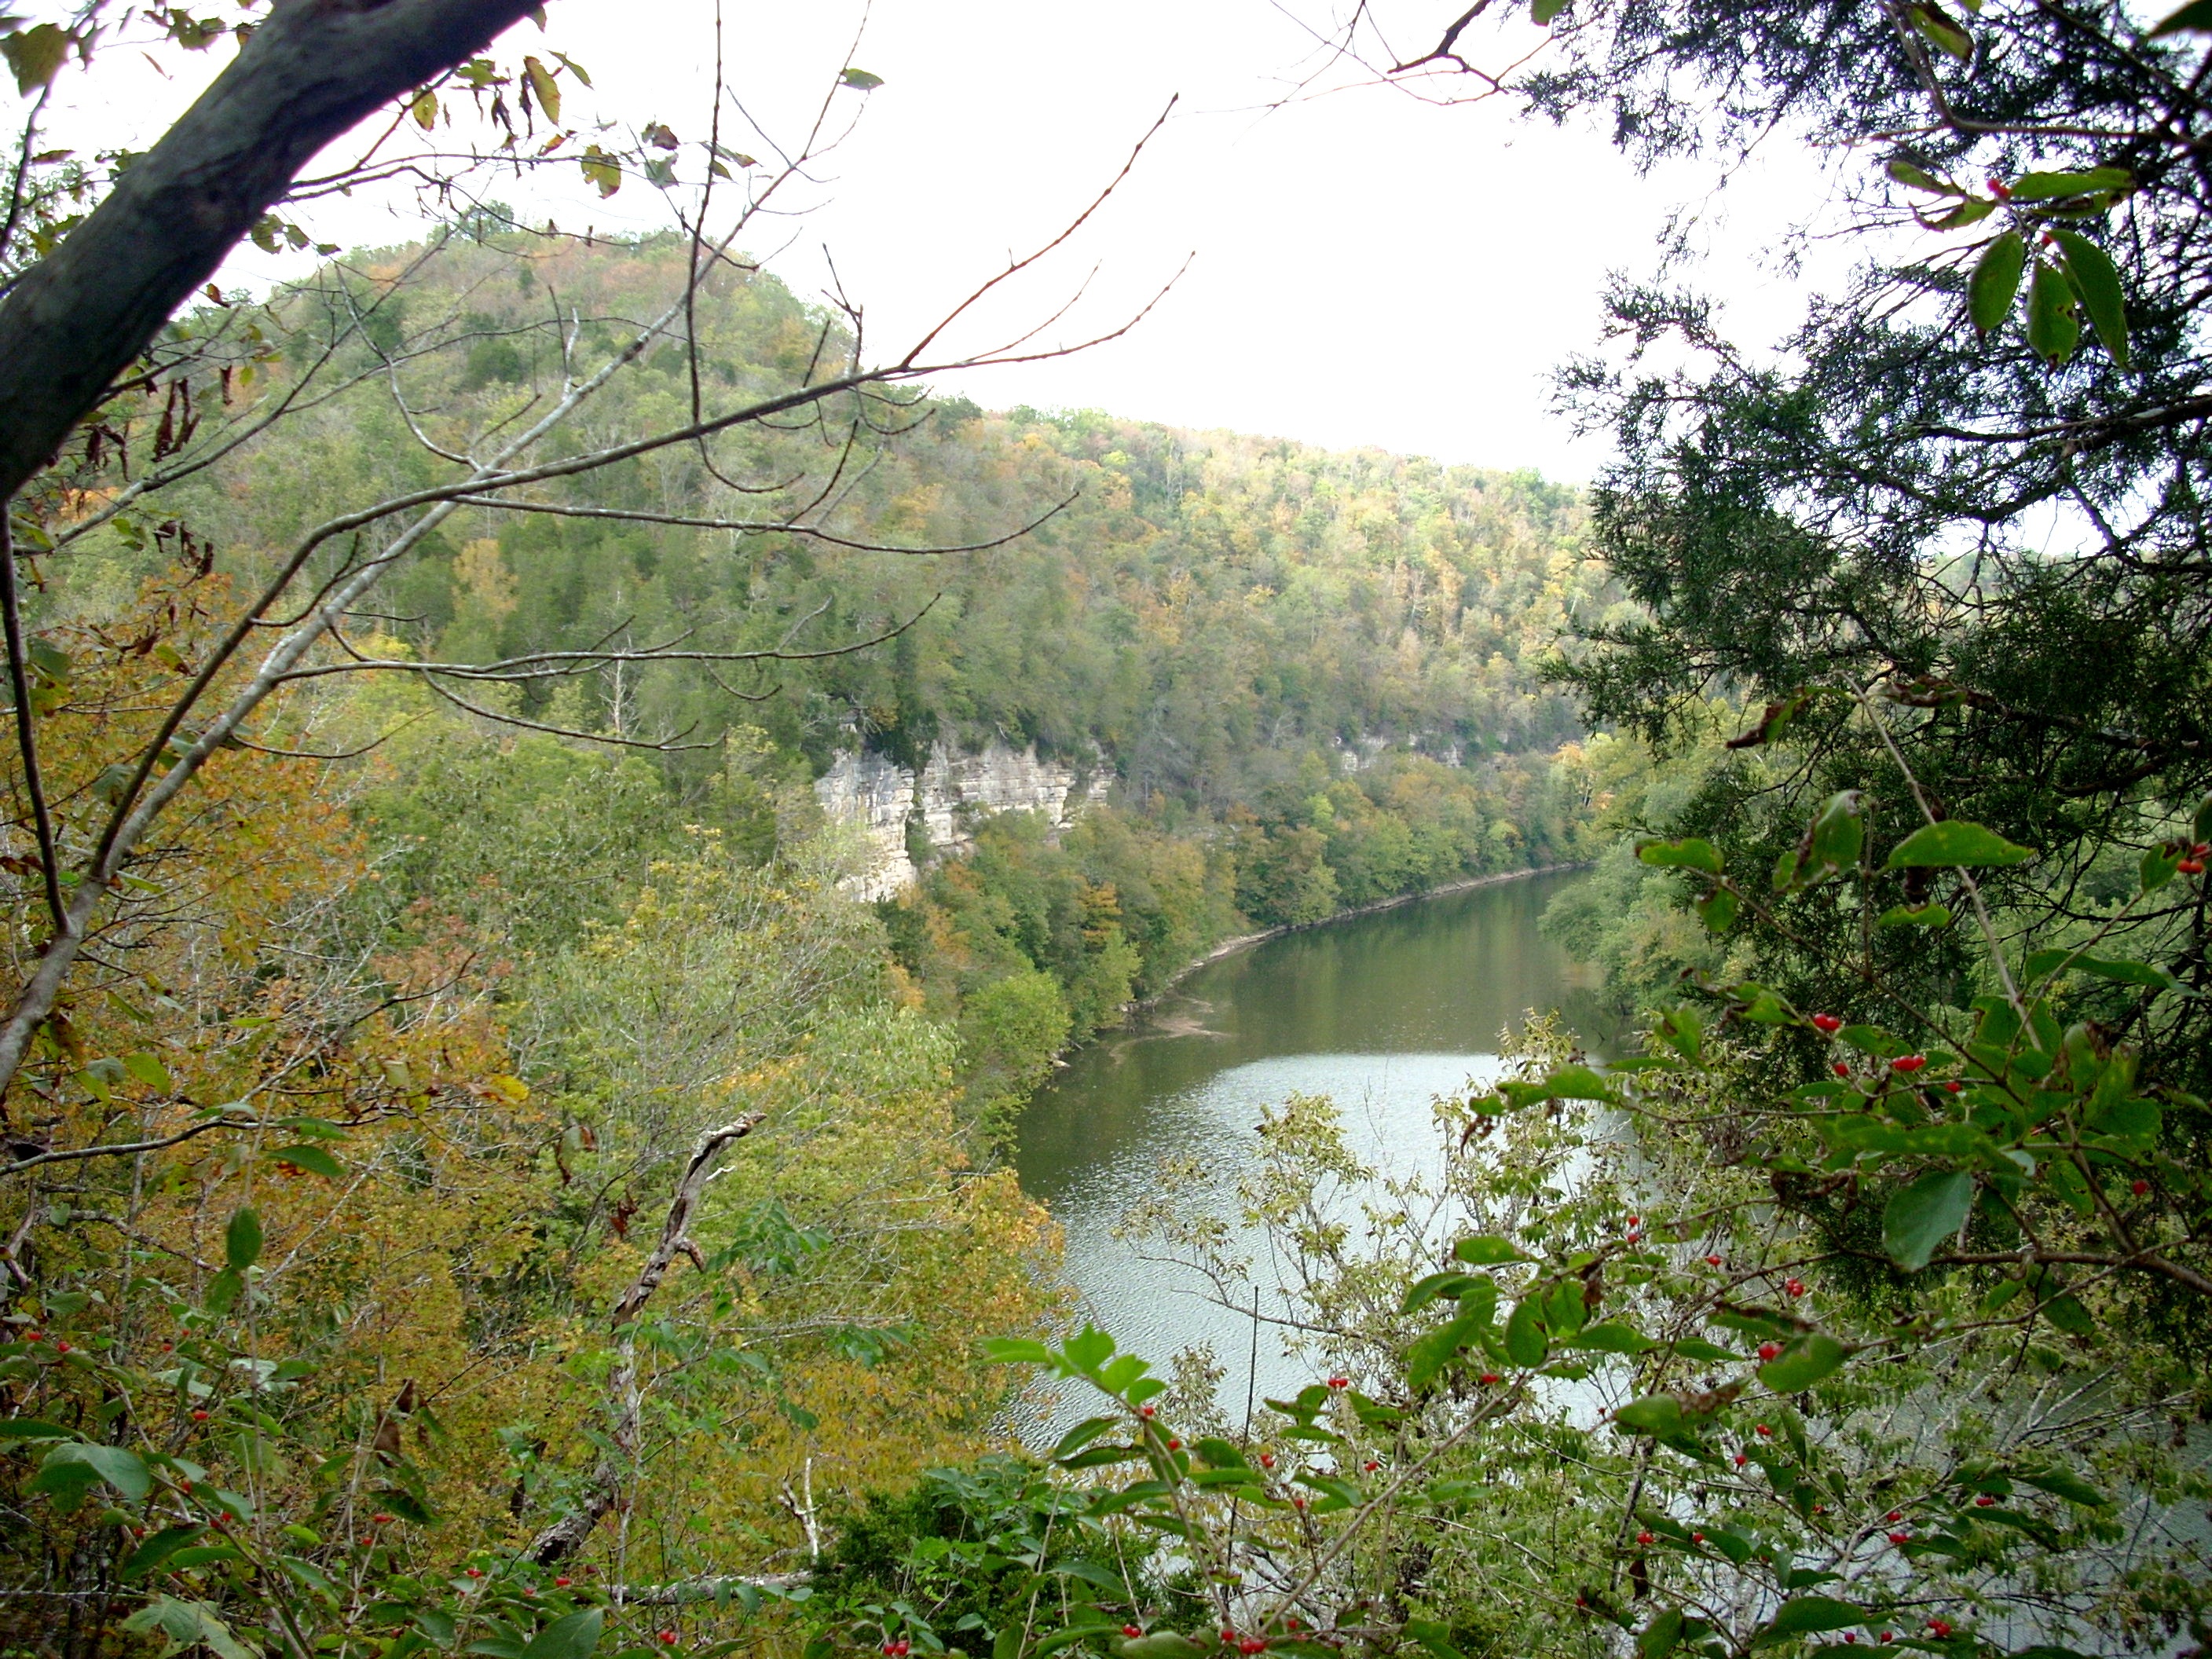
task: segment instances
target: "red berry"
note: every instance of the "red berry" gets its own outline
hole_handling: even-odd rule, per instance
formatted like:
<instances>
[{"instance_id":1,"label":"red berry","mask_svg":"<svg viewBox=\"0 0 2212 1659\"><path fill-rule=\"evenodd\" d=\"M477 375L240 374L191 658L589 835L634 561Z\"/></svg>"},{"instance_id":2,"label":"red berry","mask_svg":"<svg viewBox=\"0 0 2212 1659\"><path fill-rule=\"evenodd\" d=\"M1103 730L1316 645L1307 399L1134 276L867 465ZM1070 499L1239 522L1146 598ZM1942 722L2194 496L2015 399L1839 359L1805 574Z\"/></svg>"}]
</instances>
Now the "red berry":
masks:
<instances>
[{"instance_id":1,"label":"red berry","mask_svg":"<svg viewBox=\"0 0 2212 1659\"><path fill-rule=\"evenodd\" d=\"M1842 1023L1840 1018L1826 1013L1818 1013L1811 1016L1811 1023L1824 1034L1833 1034L1840 1029Z\"/></svg>"},{"instance_id":2,"label":"red berry","mask_svg":"<svg viewBox=\"0 0 2212 1659\"><path fill-rule=\"evenodd\" d=\"M1891 1632L1885 1630L1880 1633L1879 1640L1883 1644L1889 1644L1893 1639L1893 1635Z\"/></svg>"},{"instance_id":3,"label":"red berry","mask_svg":"<svg viewBox=\"0 0 2212 1659\"><path fill-rule=\"evenodd\" d=\"M1655 1534L1647 1529L1639 1531L1636 1535L1636 1542L1641 1546L1650 1546L1655 1540Z\"/></svg>"},{"instance_id":4,"label":"red berry","mask_svg":"<svg viewBox=\"0 0 2212 1659\"><path fill-rule=\"evenodd\" d=\"M1180 1449L1182 1443L1177 1437L1169 1437L1165 1443L1168 1449L1172 1451Z\"/></svg>"},{"instance_id":5,"label":"red berry","mask_svg":"<svg viewBox=\"0 0 2212 1659\"><path fill-rule=\"evenodd\" d=\"M390 1524L395 1518L392 1514L386 1512L376 1512L371 1516L372 1524L381 1525Z\"/></svg>"},{"instance_id":6,"label":"red berry","mask_svg":"<svg viewBox=\"0 0 2212 1659\"><path fill-rule=\"evenodd\" d=\"M29 1342L37 1342L44 1340L43 1333L34 1329L25 1332L23 1340Z\"/></svg>"},{"instance_id":7,"label":"red berry","mask_svg":"<svg viewBox=\"0 0 2212 1659\"><path fill-rule=\"evenodd\" d=\"M1911 1535L1908 1532L1894 1531L1887 1534L1889 1541L1895 1545L1903 1545L1910 1540Z\"/></svg>"},{"instance_id":8,"label":"red berry","mask_svg":"<svg viewBox=\"0 0 2212 1659\"><path fill-rule=\"evenodd\" d=\"M1717 1255L1708 1255L1704 1259L1707 1266L1717 1268L1723 1265L1723 1258Z\"/></svg>"},{"instance_id":9,"label":"red berry","mask_svg":"<svg viewBox=\"0 0 2212 1659\"><path fill-rule=\"evenodd\" d=\"M193 1409L190 1414L192 1420L204 1422L209 1420L210 1414L205 1409Z\"/></svg>"},{"instance_id":10,"label":"red berry","mask_svg":"<svg viewBox=\"0 0 2212 1659\"><path fill-rule=\"evenodd\" d=\"M174 1352L174 1343L168 1341L164 1341L160 1346L161 1351L164 1352Z\"/></svg>"},{"instance_id":11,"label":"red berry","mask_svg":"<svg viewBox=\"0 0 2212 1659\"><path fill-rule=\"evenodd\" d=\"M674 1645L678 1639L677 1632L672 1629L663 1629L658 1632L658 1639L665 1645ZM896 1644L885 1644L886 1653L895 1653L896 1650Z\"/></svg>"},{"instance_id":12,"label":"red berry","mask_svg":"<svg viewBox=\"0 0 2212 1659\"><path fill-rule=\"evenodd\" d=\"M1840 1078L1847 1078L1850 1074L1850 1067L1845 1062L1838 1060L1833 1063L1832 1069L1835 1075Z\"/></svg>"},{"instance_id":13,"label":"red berry","mask_svg":"<svg viewBox=\"0 0 2212 1659\"><path fill-rule=\"evenodd\" d=\"M1846 1632L1844 1637L1845 1644L1855 1644L1856 1640L1856 1632Z\"/></svg>"},{"instance_id":14,"label":"red berry","mask_svg":"<svg viewBox=\"0 0 2212 1659\"><path fill-rule=\"evenodd\" d=\"M1924 1055L1916 1054L1897 1056L1889 1062L1892 1069L1899 1073L1910 1074L1923 1068L1927 1062Z\"/></svg>"},{"instance_id":15,"label":"red berry","mask_svg":"<svg viewBox=\"0 0 2212 1659\"><path fill-rule=\"evenodd\" d=\"M1239 1652L1247 1655L1256 1654L1264 1650L1267 1644L1264 1639L1254 1638L1246 1638L1238 1644Z\"/></svg>"},{"instance_id":16,"label":"red berry","mask_svg":"<svg viewBox=\"0 0 2212 1659\"><path fill-rule=\"evenodd\" d=\"M2132 1182L2130 1189L2135 1196L2144 1196L2149 1191L2149 1184L2147 1180L2138 1179Z\"/></svg>"},{"instance_id":17,"label":"red berry","mask_svg":"<svg viewBox=\"0 0 2212 1659\"><path fill-rule=\"evenodd\" d=\"M1785 1281L1784 1289L1791 1297L1802 1297L1806 1292L1806 1288L1802 1280L1792 1278Z\"/></svg>"},{"instance_id":18,"label":"red berry","mask_svg":"<svg viewBox=\"0 0 2212 1659\"><path fill-rule=\"evenodd\" d=\"M1308 1507L1308 1499L1302 1494L1293 1496L1291 1500L1295 1509L1303 1511Z\"/></svg>"},{"instance_id":19,"label":"red berry","mask_svg":"<svg viewBox=\"0 0 2212 1659\"><path fill-rule=\"evenodd\" d=\"M1149 1405L1139 1407L1140 1417L1146 1419L1153 1419L1156 1415L1156 1408Z\"/></svg>"},{"instance_id":20,"label":"red berry","mask_svg":"<svg viewBox=\"0 0 2212 1659\"><path fill-rule=\"evenodd\" d=\"M1771 1437L1773 1431L1769 1425L1761 1423L1755 1425L1755 1432L1762 1437Z\"/></svg>"},{"instance_id":21,"label":"red berry","mask_svg":"<svg viewBox=\"0 0 2212 1659\"><path fill-rule=\"evenodd\" d=\"M1693 1543L1703 1544L1705 1535L1700 1531L1693 1531L1691 1535Z\"/></svg>"},{"instance_id":22,"label":"red berry","mask_svg":"<svg viewBox=\"0 0 2212 1659\"><path fill-rule=\"evenodd\" d=\"M1893 1524L1902 1521L1904 1517L1901 1511L1893 1510L1885 1515L1885 1521Z\"/></svg>"},{"instance_id":23,"label":"red berry","mask_svg":"<svg viewBox=\"0 0 2212 1659\"><path fill-rule=\"evenodd\" d=\"M66 1353L72 1351L72 1345L64 1340L57 1341L55 1346L57 1353Z\"/></svg>"},{"instance_id":24,"label":"red berry","mask_svg":"<svg viewBox=\"0 0 2212 1659\"><path fill-rule=\"evenodd\" d=\"M565 1588L570 1586L573 1581L570 1577L564 1576L556 1577L553 1582L556 1588Z\"/></svg>"},{"instance_id":25,"label":"red berry","mask_svg":"<svg viewBox=\"0 0 2212 1659\"><path fill-rule=\"evenodd\" d=\"M1485 1385L1494 1385L1501 1380L1500 1375L1493 1371L1486 1371L1480 1375L1479 1381Z\"/></svg>"},{"instance_id":26,"label":"red berry","mask_svg":"<svg viewBox=\"0 0 2212 1659\"><path fill-rule=\"evenodd\" d=\"M1261 1453L1260 1459L1261 1463L1263 1468L1271 1468L1274 1467L1276 1460L1273 1455L1269 1453Z\"/></svg>"},{"instance_id":27,"label":"red berry","mask_svg":"<svg viewBox=\"0 0 2212 1659\"><path fill-rule=\"evenodd\" d=\"M1640 1216L1634 1214L1631 1214L1626 1217L1626 1224L1632 1229L1640 1225Z\"/></svg>"},{"instance_id":28,"label":"red berry","mask_svg":"<svg viewBox=\"0 0 2212 1659\"><path fill-rule=\"evenodd\" d=\"M1140 1627L1133 1624L1125 1624L1121 1628L1123 1635L1127 1638L1135 1638L1142 1634Z\"/></svg>"},{"instance_id":29,"label":"red berry","mask_svg":"<svg viewBox=\"0 0 2212 1659\"><path fill-rule=\"evenodd\" d=\"M1370 1459L1364 1462L1363 1468L1367 1472L1374 1472L1379 1469L1380 1466L1378 1461Z\"/></svg>"},{"instance_id":30,"label":"red berry","mask_svg":"<svg viewBox=\"0 0 2212 1659\"><path fill-rule=\"evenodd\" d=\"M2195 875L2201 873L2204 867L2203 860L2195 857L2188 857L2178 861L2176 868L2180 874Z\"/></svg>"},{"instance_id":31,"label":"red berry","mask_svg":"<svg viewBox=\"0 0 2212 1659\"><path fill-rule=\"evenodd\" d=\"M465 1575L471 1578L481 1578L483 1575L481 1570L472 1567L465 1569Z\"/></svg>"},{"instance_id":32,"label":"red berry","mask_svg":"<svg viewBox=\"0 0 2212 1659\"><path fill-rule=\"evenodd\" d=\"M1342 1375L1330 1376L1326 1384L1330 1389L1340 1390L1348 1388L1350 1380Z\"/></svg>"},{"instance_id":33,"label":"red berry","mask_svg":"<svg viewBox=\"0 0 2212 1659\"><path fill-rule=\"evenodd\" d=\"M1761 1361L1771 1361L1780 1355L1782 1349L1779 1344L1771 1341L1760 1344L1757 1351L1758 1356Z\"/></svg>"},{"instance_id":34,"label":"red berry","mask_svg":"<svg viewBox=\"0 0 2212 1659\"><path fill-rule=\"evenodd\" d=\"M1992 1495L1984 1494L1975 1497L1974 1504L1978 1507L1992 1507L1999 1501Z\"/></svg>"},{"instance_id":35,"label":"red berry","mask_svg":"<svg viewBox=\"0 0 2212 1659\"><path fill-rule=\"evenodd\" d=\"M1220 1633L1222 1642L1225 1644L1234 1643L1237 1639L1237 1635L1233 1629L1224 1627Z\"/></svg>"},{"instance_id":36,"label":"red berry","mask_svg":"<svg viewBox=\"0 0 2212 1659\"><path fill-rule=\"evenodd\" d=\"M1928 1621L1927 1627L1939 1640L1947 1638L1953 1633L1953 1626L1948 1621L1940 1618L1935 1618Z\"/></svg>"},{"instance_id":37,"label":"red berry","mask_svg":"<svg viewBox=\"0 0 2212 1659\"><path fill-rule=\"evenodd\" d=\"M1946 1081L1943 1085L1946 1091L1954 1095L1962 1091L1963 1085L1959 1079L1950 1079Z\"/></svg>"},{"instance_id":38,"label":"red berry","mask_svg":"<svg viewBox=\"0 0 2212 1659\"><path fill-rule=\"evenodd\" d=\"M2189 849L2191 856L2202 859L2212 854L2212 842L2200 842L2192 845Z\"/></svg>"},{"instance_id":39,"label":"red berry","mask_svg":"<svg viewBox=\"0 0 2212 1659\"><path fill-rule=\"evenodd\" d=\"M1734 1461L1736 1466L1741 1468L1746 1465L1748 1461L1747 1455L1741 1453L1734 1455Z\"/></svg>"},{"instance_id":40,"label":"red berry","mask_svg":"<svg viewBox=\"0 0 2212 1659\"><path fill-rule=\"evenodd\" d=\"M1640 1242L1641 1235L1639 1231L1632 1230L1626 1234L1626 1242L1632 1244Z\"/></svg>"}]
</instances>

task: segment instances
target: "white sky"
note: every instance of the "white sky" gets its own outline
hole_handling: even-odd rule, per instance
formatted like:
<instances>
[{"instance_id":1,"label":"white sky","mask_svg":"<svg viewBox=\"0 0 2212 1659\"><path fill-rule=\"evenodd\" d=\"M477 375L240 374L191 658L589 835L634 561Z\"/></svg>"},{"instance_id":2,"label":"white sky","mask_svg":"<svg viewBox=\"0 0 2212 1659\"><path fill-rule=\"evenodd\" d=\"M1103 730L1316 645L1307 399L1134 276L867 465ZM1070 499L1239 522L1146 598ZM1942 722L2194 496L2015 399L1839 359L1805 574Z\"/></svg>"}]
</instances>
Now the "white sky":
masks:
<instances>
[{"instance_id":1,"label":"white sky","mask_svg":"<svg viewBox=\"0 0 2212 1659\"><path fill-rule=\"evenodd\" d=\"M1788 155L1713 198L1699 173L1640 179L1595 135L1522 122L1502 103L1437 109L1384 88L1355 88L1266 108L1314 66L1311 40L1291 18L1326 21L1323 0L1132 0L1108 9L1055 0L874 0L854 62L884 78L775 267L806 295L820 292L826 244L848 291L866 305L872 342L888 354L1019 249L1049 236L1108 179L1173 94L1179 110L1115 200L1041 280L1004 297L966 343L1037 319L1097 266L1090 296L1059 333L1069 338L1111 325L1196 254L1176 290L1133 335L1073 359L940 380L987 405L1096 406L1134 417L1411 452L1583 481L1604 459L1603 439L1577 440L1550 407L1550 370L1596 340L1607 272L1649 270L1658 226L1687 200L1713 224L1711 282L1730 297L1729 321L1753 338L1770 337L1800 312L1802 291L1761 262L1776 226L1822 185L1806 161ZM664 119L687 140L705 136L713 0L551 0L547 37L592 72L592 110L629 123ZM854 0L773 5L727 0L726 61L730 82L772 132L794 132L833 76L864 14ZM491 191L534 216L629 230L662 222L654 196L636 185L601 203L564 167L552 187ZM143 123L139 146L190 89L151 82L123 94L113 62L63 92L101 88L105 107L62 112L58 125ZM414 234L406 202L356 200L319 210L311 226L348 244L398 241ZM1522 20L1488 39L1494 52L1526 50L1538 32ZM501 48L502 58L543 48L526 22ZM225 280L268 274L270 262L247 249ZM1456 7L1396 0L1398 16L1416 21Z\"/></svg>"}]
</instances>

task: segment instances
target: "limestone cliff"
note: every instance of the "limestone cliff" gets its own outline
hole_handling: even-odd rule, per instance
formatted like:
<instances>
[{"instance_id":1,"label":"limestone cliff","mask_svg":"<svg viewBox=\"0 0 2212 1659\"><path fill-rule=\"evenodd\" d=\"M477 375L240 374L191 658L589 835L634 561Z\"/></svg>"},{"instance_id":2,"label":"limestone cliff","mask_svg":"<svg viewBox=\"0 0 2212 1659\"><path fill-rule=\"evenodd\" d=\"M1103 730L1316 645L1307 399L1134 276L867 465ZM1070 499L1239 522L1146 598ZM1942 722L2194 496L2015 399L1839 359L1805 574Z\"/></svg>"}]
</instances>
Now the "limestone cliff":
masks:
<instances>
[{"instance_id":1,"label":"limestone cliff","mask_svg":"<svg viewBox=\"0 0 2212 1659\"><path fill-rule=\"evenodd\" d=\"M813 787L826 818L859 829L868 849L863 866L852 879L856 892L871 900L896 894L913 884L918 874L908 849L913 839L924 840L932 853L963 850L972 843L970 831L975 820L1006 811L1042 813L1056 827L1064 827L1087 800L1103 797L1111 780L1102 773L1086 780L1075 768L993 742L979 754L956 754L941 743L934 745L919 774L872 752L842 752Z\"/></svg>"}]
</instances>

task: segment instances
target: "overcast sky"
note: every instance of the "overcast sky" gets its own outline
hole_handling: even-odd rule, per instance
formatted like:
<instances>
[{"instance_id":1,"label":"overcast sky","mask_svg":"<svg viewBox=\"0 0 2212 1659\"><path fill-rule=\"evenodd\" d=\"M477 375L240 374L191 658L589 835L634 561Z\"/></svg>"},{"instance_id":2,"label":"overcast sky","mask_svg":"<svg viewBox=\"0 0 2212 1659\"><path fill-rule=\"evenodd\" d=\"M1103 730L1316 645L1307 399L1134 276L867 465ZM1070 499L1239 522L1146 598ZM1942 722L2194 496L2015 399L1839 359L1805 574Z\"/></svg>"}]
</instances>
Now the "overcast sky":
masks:
<instances>
[{"instance_id":1,"label":"overcast sky","mask_svg":"<svg viewBox=\"0 0 2212 1659\"><path fill-rule=\"evenodd\" d=\"M1129 337L1066 361L984 372L941 385L988 405L1096 406L1130 416L1393 449L1586 480L1607 453L1551 410L1550 371L1595 339L1607 272L1649 270L1658 227L1685 202L1704 212L1735 320L1753 337L1770 335L1802 301L1761 258L1791 195L1820 186L1805 165L1787 156L1714 197L1698 173L1640 179L1595 134L1524 122L1502 102L1437 109L1382 87L1284 97L1317 65L1306 22L1326 22L1326 0L1129 0L1109 9L1051 0L878 0L866 10L848 0L771 5L727 0L726 74L748 110L780 137L798 131L859 31L855 63L884 79L877 90L837 95L863 117L799 220L779 227L774 267L810 297L825 283L825 246L882 349L902 343L1018 251L1048 237L1109 179L1172 95L1177 110L1109 207L1037 280L1000 298L963 344L1035 320L1087 278L1091 289L1059 337L1112 325L1195 257L1169 296ZM712 0L551 0L547 37L592 72L596 113L704 136L714 38ZM567 167L551 189L495 190L529 211L624 230L660 222L661 206L641 186L599 203ZM357 202L322 210L322 229L356 245L411 235L405 202ZM1538 43L1538 31L1517 20L1485 45L1499 55ZM1396 0L1409 39L1442 5ZM506 50L540 51L535 27L523 24ZM229 274L249 277L269 264L248 252ZM152 88L134 118L149 124L163 99ZM76 118L126 119L112 101Z\"/></svg>"}]
</instances>

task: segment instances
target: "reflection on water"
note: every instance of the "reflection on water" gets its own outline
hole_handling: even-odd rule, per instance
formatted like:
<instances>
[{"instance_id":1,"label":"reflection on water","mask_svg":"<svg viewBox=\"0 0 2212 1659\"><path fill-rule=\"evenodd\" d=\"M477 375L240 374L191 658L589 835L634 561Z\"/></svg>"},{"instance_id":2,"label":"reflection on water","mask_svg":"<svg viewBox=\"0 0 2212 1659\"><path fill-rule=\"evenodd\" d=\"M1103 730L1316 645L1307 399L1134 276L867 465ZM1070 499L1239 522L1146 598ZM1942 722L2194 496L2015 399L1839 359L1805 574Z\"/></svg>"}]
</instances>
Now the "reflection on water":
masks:
<instances>
[{"instance_id":1,"label":"reflection on water","mask_svg":"<svg viewBox=\"0 0 2212 1659\"><path fill-rule=\"evenodd\" d=\"M1206 1300L1207 1287L1182 1268L1143 1259L1130 1242L1113 1237L1114 1225L1152 1189L1163 1158L1195 1158L1225 1194L1251 1159L1261 1109L1295 1093L1330 1095L1343 1112L1350 1143L1364 1161L1398 1174L1441 1164L1429 1109L1434 1097L1496 1075L1498 1035L1532 1011L1556 1011L1600 1053L1614 1030L1589 990L1590 980L1536 931L1538 917L1570 873L1474 890L1267 941L1194 973L1136 1025L1085 1048L1029 1106L1019 1125L1018 1166L1025 1189L1048 1205L1066 1232L1065 1274L1091 1319L1162 1369L1176 1349L1208 1341L1227 1373L1223 1398L1243 1399L1251 1370L1252 1320ZM1257 1392L1279 1394L1310 1380L1266 1334L1258 1341ZM1069 1401L1061 1419L1085 1415L1084 1401ZM1255 1271L1270 1293L1275 1283L1262 1261Z\"/></svg>"}]
</instances>

